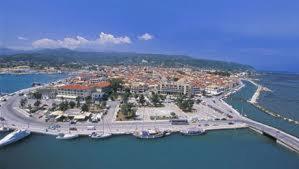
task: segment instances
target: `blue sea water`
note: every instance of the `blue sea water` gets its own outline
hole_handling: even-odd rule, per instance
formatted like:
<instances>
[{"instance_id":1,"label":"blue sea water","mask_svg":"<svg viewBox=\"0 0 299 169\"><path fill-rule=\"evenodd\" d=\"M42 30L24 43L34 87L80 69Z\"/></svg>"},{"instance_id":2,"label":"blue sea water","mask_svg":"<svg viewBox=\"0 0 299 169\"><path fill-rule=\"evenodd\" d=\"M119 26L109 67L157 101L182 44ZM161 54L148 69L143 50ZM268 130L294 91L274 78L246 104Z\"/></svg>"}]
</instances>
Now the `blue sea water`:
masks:
<instances>
[{"instance_id":1,"label":"blue sea water","mask_svg":"<svg viewBox=\"0 0 299 169\"><path fill-rule=\"evenodd\" d=\"M17 143L0 149L0 169L118 169L122 168L139 169L167 168L176 169L188 168L231 169L254 169L258 168L267 169L299 169L299 155L279 145L272 140L262 135L256 133L248 129L242 129L240 130L226 130L209 132L205 135L193 137L186 137L179 135L173 135L161 139L153 140L140 140L130 136L121 136L115 137L105 140L92 140L87 137L71 140L58 140L51 136L39 135L35 134ZM243 113L257 120L269 123L276 120L255 109L252 105L248 104L246 100L251 97L255 89L253 85L247 83L247 86L227 100L230 103L235 107L241 110L243 106ZM5 88L10 92L22 88L29 87L34 80L40 82L34 74L31 82L28 74L25 78L17 76L10 76L4 78L0 76L0 82L1 88ZM43 75L42 79L46 79L44 82L54 80L57 78L46 77L49 75ZM3 79L15 82L3 85ZM286 130L290 130L287 125L283 127ZM273 125L280 125L280 123L273 123ZM19 85L16 88L13 84Z\"/></svg>"},{"instance_id":2,"label":"blue sea water","mask_svg":"<svg viewBox=\"0 0 299 169\"><path fill-rule=\"evenodd\" d=\"M67 74L1 74L0 77L0 93L9 93L14 92L18 90L30 87L33 82L44 83L46 83L54 81L67 77Z\"/></svg>"}]
</instances>

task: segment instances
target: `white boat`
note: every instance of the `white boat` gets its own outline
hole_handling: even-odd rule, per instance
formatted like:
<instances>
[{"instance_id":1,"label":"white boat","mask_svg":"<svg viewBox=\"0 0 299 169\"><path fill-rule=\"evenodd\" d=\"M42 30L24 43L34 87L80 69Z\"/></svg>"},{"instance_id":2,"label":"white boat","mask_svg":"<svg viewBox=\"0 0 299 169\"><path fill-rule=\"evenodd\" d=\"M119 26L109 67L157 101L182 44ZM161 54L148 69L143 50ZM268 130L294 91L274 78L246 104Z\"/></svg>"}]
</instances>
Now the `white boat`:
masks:
<instances>
[{"instance_id":1,"label":"white boat","mask_svg":"<svg viewBox=\"0 0 299 169\"><path fill-rule=\"evenodd\" d=\"M138 138L147 139L159 138L164 136L164 133L156 130L154 130L148 129L150 130L146 130L138 131L134 132L133 135Z\"/></svg>"},{"instance_id":2,"label":"white boat","mask_svg":"<svg viewBox=\"0 0 299 169\"><path fill-rule=\"evenodd\" d=\"M6 132L10 130L9 128L5 127L0 127L0 132Z\"/></svg>"},{"instance_id":3,"label":"white boat","mask_svg":"<svg viewBox=\"0 0 299 169\"><path fill-rule=\"evenodd\" d=\"M26 136L30 135L30 131L26 130L15 130L15 131L7 135L2 139L0 141L0 146L2 146L10 144L15 142L21 139L26 137Z\"/></svg>"},{"instance_id":4,"label":"white boat","mask_svg":"<svg viewBox=\"0 0 299 169\"><path fill-rule=\"evenodd\" d=\"M200 128L190 128L190 129L179 131L184 135L192 136L204 134L205 132L206 131Z\"/></svg>"},{"instance_id":5,"label":"white boat","mask_svg":"<svg viewBox=\"0 0 299 169\"><path fill-rule=\"evenodd\" d=\"M78 134L66 133L67 134L63 133L59 133L56 138L57 139L71 139L79 137L79 135Z\"/></svg>"},{"instance_id":6,"label":"white boat","mask_svg":"<svg viewBox=\"0 0 299 169\"><path fill-rule=\"evenodd\" d=\"M113 135L110 133L103 133L99 134L95 132L94 132L89 135L89 136L94 139L101 139L110 137Z\"/></svg>"}]
</instances>

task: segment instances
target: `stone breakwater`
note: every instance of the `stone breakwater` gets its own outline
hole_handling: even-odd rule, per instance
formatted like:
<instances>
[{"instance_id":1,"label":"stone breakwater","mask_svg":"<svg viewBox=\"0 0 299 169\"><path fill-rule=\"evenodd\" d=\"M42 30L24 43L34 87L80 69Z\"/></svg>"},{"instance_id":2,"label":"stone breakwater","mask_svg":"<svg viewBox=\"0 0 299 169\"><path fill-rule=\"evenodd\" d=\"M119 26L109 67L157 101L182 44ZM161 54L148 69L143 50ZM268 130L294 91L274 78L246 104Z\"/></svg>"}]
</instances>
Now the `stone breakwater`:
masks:
<instances>
[{"instance_id":1,"label":"stone breakwater","mask_svg":"<svg viewBox=\"0 0 299 169\"><path fill-rule=\"evenodd\" d=\"M252 97L248 102L250 103L263 112L276 118L279 118L288 122L292 124L299 125L299 121L297 121L294 119L289 118L282 115L273 111L269 110L264 107L260 105L259 105L257 101L259 97L261 92L264 91L271 92L271 90L258 84L251 80L247 80L250 82L256 86L257 86L257 90L256 91Z\"/></svg>"}]
</instances>

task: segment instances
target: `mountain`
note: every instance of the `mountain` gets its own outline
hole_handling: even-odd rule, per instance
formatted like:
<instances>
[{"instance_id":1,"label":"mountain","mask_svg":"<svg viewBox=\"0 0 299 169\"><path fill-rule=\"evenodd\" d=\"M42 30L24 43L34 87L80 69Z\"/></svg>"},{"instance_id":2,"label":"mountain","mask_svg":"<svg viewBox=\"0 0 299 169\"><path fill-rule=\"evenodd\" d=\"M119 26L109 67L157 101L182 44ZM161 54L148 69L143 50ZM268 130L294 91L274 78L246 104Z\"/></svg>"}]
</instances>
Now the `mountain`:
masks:
<instances>
[{"instance_id":1,"label":"mountain","mask_svg":"<svg viewBox=\"0 0 299 169\"><path fill-rule=\"evenodd\" d=\"M208 69L229 70L241 70L239 71L248 70L254 70L254 68L250 66L231 62L217 61L213 60L199 59L188 56L180 55L151 54L141 53L119 52L92 52L69 50L70 49L61 48L59 49L46 49L31 51L30 52L5 55L0 56L0 65L13 65L22 63L23 64L32 65L53 66L68 65L72 64L81 65L93 64L108 65L145 65L154 66L177 67L192 67Z\"/></svg>"}]
</instances>

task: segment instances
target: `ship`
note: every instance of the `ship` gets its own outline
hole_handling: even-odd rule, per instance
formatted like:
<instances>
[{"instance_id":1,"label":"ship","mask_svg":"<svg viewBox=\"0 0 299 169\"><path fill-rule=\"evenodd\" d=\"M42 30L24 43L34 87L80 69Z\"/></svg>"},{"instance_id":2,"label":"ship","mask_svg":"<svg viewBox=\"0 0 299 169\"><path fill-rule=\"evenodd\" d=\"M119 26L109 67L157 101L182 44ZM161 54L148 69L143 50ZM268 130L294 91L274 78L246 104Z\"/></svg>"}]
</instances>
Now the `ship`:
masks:
<instances>
[{"instance_id":1,"label":"ship","mask_svg":"<svg viewBox=\"0 0 299 169\"><path fill-rule=\"evenodd\" d=\"M164 132L156 131L158 130L154 130L148 129L150 130L146 130L138 131L134 132L133 135L138 138L145 139L147 139L160 138L164 136Z\"/></svg>"},{"instance_id":2,"label":"ship","mask_svg":"<svg viewBox=\"0 0 299 169\"><path fill-rule=\"evenodd\" d=\"M30 131L26 130L15 130L15 131L7 135L2 139L0 141L0 146L2 146L10 144L22 139L28 136L29 134L30 136Z\"/></svg>"},{"instance_id":3,"label":"ship","mask_svg":"<svg viewBox=\"0 0 299 169\"><path fill-rule=\"evenodd\" d=\"M191 128L189 129L188 129L180 131L180 133L182 133L184 135L192 136L204 134L205 132L206 131L200 128Z\"/></svg>"}]
</instances>

